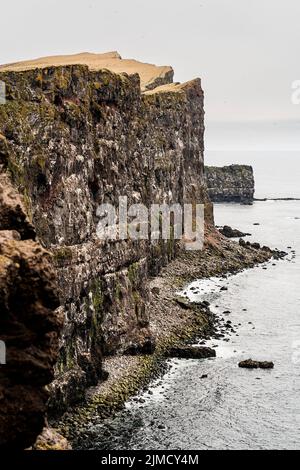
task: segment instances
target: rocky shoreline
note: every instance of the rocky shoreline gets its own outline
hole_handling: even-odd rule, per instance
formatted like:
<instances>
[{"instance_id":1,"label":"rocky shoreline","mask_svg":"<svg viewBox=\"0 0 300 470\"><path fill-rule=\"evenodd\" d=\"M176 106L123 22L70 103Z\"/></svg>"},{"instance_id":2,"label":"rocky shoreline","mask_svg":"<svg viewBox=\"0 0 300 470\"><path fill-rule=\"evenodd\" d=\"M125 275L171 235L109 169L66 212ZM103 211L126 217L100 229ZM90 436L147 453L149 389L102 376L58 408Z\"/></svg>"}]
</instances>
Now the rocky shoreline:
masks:
<instances>
[{"instance_id":1,"label":"rocky shoreline","mask_svg":"<svg viewBox=\"0 0 300 470\"><path fill-rule=\"evenodd\" d=\"M183 302L178 302L178 291L192 280L219 276L222 281L229 275L237 273L243 270L268 261L273 258L279 259L285 254L265 247L259 249L256 244L244 246L226 239L213 228L208 228L206 236L206 245L203 252L185 252L161 271L160 275L150 280L149 285L151 293L149 302L151 327L155 335L156 348L152 354L142 355L118 355L104 358L104 368L108 375L108 379L98 385L87 390L85 402L67 411L59 422L52 421L52 425L76 447L78 438L84 434L86 427L97 420L110 417L123 408L125 402L131 397L147 387L150 382L166 371L166 359L174 349L190 343L196 339L204 341L210 338L219 338L219 319L210 311L208 302L203 302L199 304Z\"/></svg>"}]
</instances>

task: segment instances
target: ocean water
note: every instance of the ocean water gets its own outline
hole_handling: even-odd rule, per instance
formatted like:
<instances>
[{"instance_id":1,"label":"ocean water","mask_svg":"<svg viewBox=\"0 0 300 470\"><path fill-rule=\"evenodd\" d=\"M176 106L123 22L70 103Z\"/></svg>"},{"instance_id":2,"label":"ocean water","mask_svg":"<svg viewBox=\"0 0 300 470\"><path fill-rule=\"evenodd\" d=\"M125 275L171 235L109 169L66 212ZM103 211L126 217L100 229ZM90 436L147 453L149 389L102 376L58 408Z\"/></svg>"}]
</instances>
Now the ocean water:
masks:
<instances>
[{"instance_id":1,"label":"ocean water","mask_svg":"<svg viewBox=\"0 0 300 470\"><path fill-rule=\"evenodd\" d=\"M284 260L270 262L225 279L216 279L195 281L193 285L198 287L200 293L194 294L187 285L186 290L191 298L206 299L211 302L212 309L221 318L231 321L235 331L227 338L206 342L217 349L217 358L198 360L171 360L169 372L139 397L127 403L126 408L113 419L93 424L77 444L79 448L118 449L295 449L300 447L300 269L298 254L300 249L300 201L256 202L252 207L233 204L218 204L215 208L215 218L218 225L227 224L253 234L248 239L287 251L289 256ZM298 197L300 193L296 180L299 175L298 163L294 162L294 171L278 170L283 164L278 154L270 168L270 162L261 161L262 155L256 154L249 163L255 164L258 197ZM271 370L247 370L238 367L238 361L249 358L274 361L275 367ZM220 291L221 286L229 287L227 291ZM267 176L269 182L265 182L263 174Z\"/></svg>"}]
</instances>

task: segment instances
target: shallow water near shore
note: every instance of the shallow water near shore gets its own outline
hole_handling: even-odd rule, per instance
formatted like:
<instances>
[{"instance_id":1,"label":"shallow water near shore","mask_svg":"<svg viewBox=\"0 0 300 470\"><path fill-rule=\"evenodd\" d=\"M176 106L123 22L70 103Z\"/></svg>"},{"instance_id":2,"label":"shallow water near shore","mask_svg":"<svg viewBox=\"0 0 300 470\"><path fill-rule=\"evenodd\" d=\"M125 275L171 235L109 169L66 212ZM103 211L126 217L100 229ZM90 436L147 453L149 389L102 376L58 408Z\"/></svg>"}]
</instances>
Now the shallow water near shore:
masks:
<instances>
[{"instance_id":1,"label":"shallow water near shore","mask_svg":"<svg viewBox=\"0 0 300 470\"><path fill-rule=\"evenodd\" d=\"M170 370L162 379L155 382L146 392L127 403L126 408L112 419L92 424L78 442L76 447L95 449L282 449L295 449L300 447L300 294L299 286L300 264L297 255L300 249L300 201L256 202L253 206L224 204L216 205L215 211L216 225L226 224L253 234L246 238L289 252L288 257L282 261L273 261L227 278L196 281L184 290L191 299L205 299L211 303L211 308L219 317L231 322L234 332L224 338L206 341L206 345L216 347L217 357L212 359L196 360L170 360ZM246 370L238 367L238 361L248 358L273 361L276 366L271 370ZM222 286L228 287L227 291L220 291Z\"/></svg>"}]
</instances>

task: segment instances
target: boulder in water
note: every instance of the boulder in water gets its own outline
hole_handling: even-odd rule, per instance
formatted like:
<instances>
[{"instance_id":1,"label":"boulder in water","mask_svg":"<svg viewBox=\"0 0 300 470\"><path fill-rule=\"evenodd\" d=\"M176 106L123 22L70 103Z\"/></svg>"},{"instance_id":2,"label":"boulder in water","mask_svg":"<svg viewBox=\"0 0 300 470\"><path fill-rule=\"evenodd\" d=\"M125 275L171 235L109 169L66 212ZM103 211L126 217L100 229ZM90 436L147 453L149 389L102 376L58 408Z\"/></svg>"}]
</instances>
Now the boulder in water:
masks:
<instances>
[{"instance_id":1,"label":"boulder in water","mask_svg":"<svg viewBox=\"0 0 300 470\"><path fill-rule=\"evenodd\" d=\"M249 359L239 362L238 366L242 368L255 369L260 368L265 369L269 369L274 368L274 363L270 361L255 361L251 359Z\"/></svg>"},{"instance_id":2,"label":"boulder in water","mask_svg":"<svg viewBox=\"0 0 300 470\"><path fill-rule=\"evenodd\" d=\"M169 350L167 355L170 357L173 357L189 359L199 359L212 357L216 357L216 351L209 347L185 345L187 346L181 346L173 347Z\"/></svg>"},{"instance_id":3,"label":"boulder in water","mask_svg":"<svg viewBox=\"0 0 300 470\"><path fill-rule=\"evenodd\" d=\"M219 230L221 234L228 238L238 238L248 236L252 235L250 233L246 233L242 232L237 229L233 229L232 227L226 225L221 229Z\"/></svg>"}]
</instances>

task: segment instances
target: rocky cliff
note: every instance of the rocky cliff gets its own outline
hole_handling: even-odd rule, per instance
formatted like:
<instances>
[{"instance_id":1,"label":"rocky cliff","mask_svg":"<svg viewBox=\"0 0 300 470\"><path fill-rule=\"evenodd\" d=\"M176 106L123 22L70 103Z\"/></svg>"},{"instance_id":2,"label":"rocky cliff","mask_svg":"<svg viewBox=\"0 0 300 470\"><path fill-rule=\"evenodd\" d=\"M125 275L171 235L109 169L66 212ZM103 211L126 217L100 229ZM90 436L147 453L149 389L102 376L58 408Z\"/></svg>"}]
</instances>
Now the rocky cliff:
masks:
<instances>
[{"instance_id":1,"label":"rocky cliff","mask_svg":"<svg viewBox=\"0 0 300 470\"><path fill-rule=\"evenodd\" d=\"M212 202L239 202L245 204L252 204L253 202L255 187L253 169L251 166L243 165L232 165L228 166L222 167L205 166L205 174L209 196Z\"/></svg>"},{"instance_id":2,"label":"rocky cliff","mask_svg":"<svg viewBox=\"0 0 300 470\"><path fill-rule=\"evenodd\" d=\"M106 64L111 70L103 69L103 62L92 66L82 58L76 66L77 59L61 59L56 67L46 63L6 66L0 70L0 79L6 83L7 103L0 107L0 129L3 146L1 158L15 185L24 196L27 213L44 247L52 251L58 281L60 304L57 314L65 317L64 329L61 337L59 359L56 365L56 377L51 387L50 409L54 412L62 412L71 404L82 398L86 387L105 377L101 364L102 356L121 352L125 353L150 352L154 346L149 323L147 277L155 274L174 257L180 248L175 240L153 242L125 240L103 241L96 236L97 208L102 202L117 205L119 196L128 196L128 204L143 203L148 207L152 203L205 203L207 221L213 222L212 208L207 195L204 179L203 146L204 118L202 89L199 79L183 84L171 84L172 69L156 70L139 65L139 74L132 74L132 62L128 69L116 59L122 70L113 71L114 65Z\"/></svg>"},{"instance_id":3,"label":"rocky cliff","mask_svg":"<svg viewBox=\"0 0 300 470\"><path fill-rule=\"evenodd\" d=\"M46 406L49 394L44 388L53 380L53 369L58 353L58 338L62 324L62 318L55 310L59 304L55 294L56 288L54 274L49 255L35 239L35 231L25 213L23 202L12 186L9 178L0 164L0 338L6 345L6 363L0 366L0 447L23 448L30 446L44 426ZM0 159L4 155L6 144L5 139L0 134Z\"/></svg>"}]
</instances>

